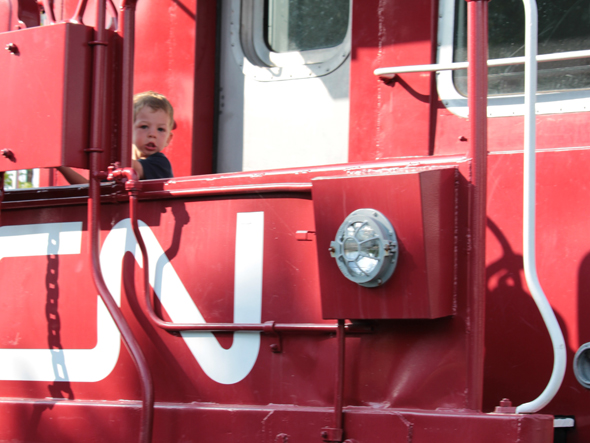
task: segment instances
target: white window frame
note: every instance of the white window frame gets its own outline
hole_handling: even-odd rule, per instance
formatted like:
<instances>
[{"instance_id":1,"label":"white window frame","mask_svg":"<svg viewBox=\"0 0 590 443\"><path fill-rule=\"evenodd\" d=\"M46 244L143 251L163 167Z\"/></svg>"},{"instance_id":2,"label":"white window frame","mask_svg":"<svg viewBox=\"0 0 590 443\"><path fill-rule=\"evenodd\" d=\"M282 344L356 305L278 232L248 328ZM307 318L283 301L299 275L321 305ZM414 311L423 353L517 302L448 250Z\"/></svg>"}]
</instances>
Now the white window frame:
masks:
<instances>
[{"instance_id":1,"label":"white window frame","mask_svg":"<svg viewBox=\"0 0 590 443\"><path fill-rule=\"evenodd\" d=\"M350 55L351 45L352 0L350 1L349 20L347 32L342 43L335 47L305 51L296 51L277 53L268 48L264 36L264 0L231 0L231 43L233 55L245 75L259 81L276 81L320 77L335 71Z\"/></svg>"},{"instance_id":2,"label":"white window frame","mask_svg":"<svg viewBox=\"0 0 590 443\"><path fill-rule=\"evenodd\" d=\"M590 89L580 89L560 92L541 92L537 93L536 114L553 114L590 111ZM441 0L439 5L438 42L437 62L441 64L448 64L453 62L453 48L455 9L456 2L465 0ZM468 109L467 98L458 92L453 82L453 71L442 71L437 73L437 87L439 96L443 104L453 113L461 117L468 117ZM496 96L488 97L487 117L524 116L524 93L515 95Z\"/></svg>"}]
</instances>

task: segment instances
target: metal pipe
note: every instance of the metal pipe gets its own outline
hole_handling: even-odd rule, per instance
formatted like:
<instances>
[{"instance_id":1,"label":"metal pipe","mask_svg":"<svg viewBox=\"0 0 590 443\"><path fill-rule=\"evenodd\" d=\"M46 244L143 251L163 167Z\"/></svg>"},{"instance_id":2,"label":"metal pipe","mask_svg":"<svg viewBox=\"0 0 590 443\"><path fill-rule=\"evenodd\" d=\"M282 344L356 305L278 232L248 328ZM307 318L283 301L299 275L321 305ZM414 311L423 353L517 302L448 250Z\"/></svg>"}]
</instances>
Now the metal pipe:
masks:
<instances>
[{"instance_id":1,"label":"metal pipe","mask_svg":"<svg viewBox=\"0 0 590 443\"><path fill-rule=\"evenodd\" d=\"M345 350L344 319L338 319L337 324L338 329L337 332L337 345L338 349L337 364L337 375L335 385L335 428L343 431L343 414L344 392Z\"/></svg>"},{"instance_id":2,"label":"metal pipe","mask_svg":"<svg viewBox=\"0 0 590 443\"><path fill-rule=\"evenodd\" d=\"M438 112L438 101L439 99L437 91L437 76L435 72L430 72L429 101L429 125L428 148L428 155L434 155L436 142L436 132ZM430 29L430 63L435 63L436 61L438 45L437 46L438 34L438 14L439 2L436 1L431 2Z\"/></svg>"},{"instance_id":3,"label":"metal pipe","mask_svg":"<svg viewBox=\"0 0 590 443\"><path fill-rule=\"evenodd\" d=\"M272 184L250 185L240 185L192 189L183 189L175 190L175 189L151 191L144 191L141 195L142 199L154 199L168 197L193 197L227 195L258 194L284 192L285 193L297 193L295 192L307 193L311 191L312 187L311 183L289 183L287 184Z\"/></svg>"},{"instance_id":4,"label":"metal pipe","mask_svg":"<svg viewBox=\"0 0 590 443\"><path fill-rule=\"evenodd\" d=\"M206 197L213 196L225 196L249 194L255 195L270 193L310 193L312 185L309 183L288 183L283 184L241 185L193 189L146 191L140 193L141 200L151 200L169 198ZM87 196L49 198L35 199L30 199L31 194L27 193L27 199L5 202L5 209L15 209L26 208L83 204L87 202ZM128 196L123 196L112 193L102 197L110 202L127 201ZM30 193L39 193L38 189Z\"/></svg>"},{"instance_id":5,"label":"metal pipe","mask_svg":"<svg viewBox=\"0 0 590 443\"><path fill-rule=\"evenodd\" d=\"M486 63L488 52L487 38L488 0L468 0L468 59L471 67L468 72L468 97L470 128L470 143L471 173L469 191L469 237L472 243L468 245L469 257L468 280L468 320L470 325L467 330L468 364L467 408L481 411L483 391L484 336L485 324L485 243L486 219L487 150L487 68Z\"/></svg>"},{"instance_id":6,"label":"metal pipe","mask_svg":"<svg viewBox=\"0 0 590 443\"><path fill-rule=\"evenodd\" d=\"M120 161L123 168L132 166L132 137L133 115L133 86L134 64L135 28L135 16L136 0L124 0L121 9L122 34L123 38L122 79L121 119L120 156Z\"/></svg>"},{"instance_id":7,"label":"metal pipe","mask_svg":"<svg viewBox=\"0 0 590 443\"><path fill-rule=\"evenodd\" d=\"M141 428L139 440L142 443L150 443L152 433L154 396L152 379L147 362L128 324L105 284L100 268L99 255L99 229L100 209L99 190L101 175L93 174L90 179L90 186L89 213L88 217L89 223L89 230L91 237L91 251L94 282L101 298L120 332L123 340L132 358L140 376L142 396L142 403ZM92 163L97 164L96 159Z\"/></svg>"},{"instance_id":8,"label":"metal pipe","mask_svg":"<svg viewBox=\"0 0 590 443\"><path fill-rule=\"evenodd\" d=\"M525 11L525 56L527 60L525 67L525 118L524 147L524 184L523 207L523 259L525 276L527 285L547 327L552 343L554 358L553 370L548 384L539 397L532 401L521 405L516 408L517 413L534 413L546 406L553 398L559 389L564 377L566 366L566 349L563 334L552 309L539 283L536 267L535 252L535 204L536 160L535 152L536 136L536 118L535 107L537 83L537 67L535 62L537 50L537 6L535 0L523 0Z\"/></svg>"},{"instance_id":9,"label":"metal pipe","mask_svg":"<svg viewBox=\"0 0 590 443\"><path fill-rule=\"evenodd\" d=\"M396 67L379 68L374 70L374 75L389 79L393 78L396 74L441 71L467 69L470 62L455 62L453 63L430 64L424 65L415 65ZM538 55L536 57L536 62L546 62L578 59L590 57L590 50L575 51ZM491 59L487 61L487 66L491 67L517 65L525 64L526 56L521 57L516 57L496 59Z\"/></svg>"},{"instance_id":10,"label":"metal pipe","mask_svg":"<svg viewBox=\"0 0 590 443\"><path fill-rule=\"evenodd\" d=\"M163 321L155 312L152 305L149 278L149 258L143 237L139 228L137 207L138 197L141 185L133 168L116 168L110 167L107 179L125 181L125 187L128 192L129 202L130 219L135 238L142 254L143 278L144 292L147 314L151 321L159 327L169 332L192 331L227 332L246 331L255 331L273 334L280 332L307 333L338 333L340 326L332 324L288 323L277 323L273 321L262 323L175 323ZM363 333L372 332L372 328L367 326L350 324L345 328L351 333ZM342 328L343 332L345 327L343 322Z\"/></svg>"},{"instance_id":11,"label":"metal pipe","mask_svg":"<svg viewBox=\"0 0 590 443\"><path fill-rule=\"evenodd\" d=\"M337 443L341 443L344 439L344 431L343 410L344 398L343 394L344 390L345 339L344 324L344 319L338 319L337 324L337 356L336 361L337 367L334 392L334 422L333 427L326 427L322 428L321 436L324 442Z\"/></svg>"},{"instance_id":12,"label":"metal pipe","mask_svg":"<svg viewBox=\"0 0 590 443\"><path fill-rule=\"evenodd\" d=\"M99 253L100 249L99 233L100 209L100 180L106 175L99 172L99 162L103 144L102 134L103 130L106 58L106 38L105 21L106 9L105 0L98 0L97 7L96 40L94 44L93 86L92 95L91 128L89 155L89 170L88 229L91 241L90 256L94 282L99 294L117 327L139 373L142 393L142 403L141 426L139 439L140 443L150 443L152 434L154 397L152 380L147 363L135 338L120 309L115 302L104 281L100 267Z\"/></svg>"},{"instance_id":13,"label":"metal pipe","mask_svg":"<svg viewBox=\"0 0 590 443\"><path fill-rule=\"evenodd\" d=\"M144 292L147 314L151 321L159 327L169 332L194 331L225 332L248 331L255 331L269 333L285 332L304 333L331 333L338 332L338 326L333 324L285 323L277 323L273 321L268 321L264 323L173 323L162 320L155 312L152 305L149 278L149 259L146 246L139 228L137 210L138 183L132 179L125 184L129 192L130 212L130 220L134 234L142 255L143 277ZM357 333L370 332L371 328L355 325L349 325L349 331ZM119 173L130 177L135 176L135 172L131 168L127 168ZM108 177L116 178L113 174Z\"/></svg>"}]
</instances>

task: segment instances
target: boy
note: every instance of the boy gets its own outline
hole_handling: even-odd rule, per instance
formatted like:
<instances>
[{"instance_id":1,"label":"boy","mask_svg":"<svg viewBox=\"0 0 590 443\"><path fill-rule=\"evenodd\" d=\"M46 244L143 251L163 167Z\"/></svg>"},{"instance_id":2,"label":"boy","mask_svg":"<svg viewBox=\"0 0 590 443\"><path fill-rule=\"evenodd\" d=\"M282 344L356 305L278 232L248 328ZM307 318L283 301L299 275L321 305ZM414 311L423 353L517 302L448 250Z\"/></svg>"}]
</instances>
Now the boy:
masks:
<instances>
[{"instance_id":1,"label":"boy","mask_svg":"<svg viewBox=\"0 0 590 443\"><path fill-rule=\"evenodd\" d=\"M168 146L173 137L172 130L174 126L173 108L165 96L152 91L147 91L134 95L134 115L133 132L132 165L137 174L139 179L173 178L173 174L170 162L161 151ZM70 168L62 166L57 168L70 184L76 184L89 183L86 178Z\"/></svg>"},{"instance_id":2,"label":"boy","mask_svg":"<svg viewBox=\"0 0 590 443\"><path fill-rule=\"evenodd\" d=\"M160 152L168 146L173 136L172 131L174 124L173 108L165 96L152 91L148 91L134 95L133 153L133 167L140 179L173 178L172 169L169 160Z\"/></svg>"}]
</instances>

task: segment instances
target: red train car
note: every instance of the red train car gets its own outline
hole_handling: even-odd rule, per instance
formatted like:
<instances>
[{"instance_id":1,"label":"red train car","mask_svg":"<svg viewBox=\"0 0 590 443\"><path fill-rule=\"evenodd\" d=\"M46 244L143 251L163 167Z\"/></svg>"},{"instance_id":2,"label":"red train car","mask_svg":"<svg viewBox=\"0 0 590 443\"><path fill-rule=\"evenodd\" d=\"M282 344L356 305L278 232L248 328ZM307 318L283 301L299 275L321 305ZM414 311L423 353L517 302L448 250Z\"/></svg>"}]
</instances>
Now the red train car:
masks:
<instances>
[{"instance_id":1,"label":"red train car","mask_svg":"<svg viewBox=\"0 0 590 443\"><path fill-rule=\"evenodd\" d=\"M475 0L202 0L138 1L0 0L0 171L34 170L39 174L38 187L4 191L0 207L0 277L3 289L0 316L0 442L189 442L340 443L407 442L582 443L590 440L590 329L582 320L590 315L590 249L587 171L590 167L589 1ZM164 152L171 161L176 178L138 181L131 167L132 94L147 89L165 94L175 107L174 139ZM54 167L71 166L88 174L90 185L68 185Z\"/></svg>"}]
</instances>

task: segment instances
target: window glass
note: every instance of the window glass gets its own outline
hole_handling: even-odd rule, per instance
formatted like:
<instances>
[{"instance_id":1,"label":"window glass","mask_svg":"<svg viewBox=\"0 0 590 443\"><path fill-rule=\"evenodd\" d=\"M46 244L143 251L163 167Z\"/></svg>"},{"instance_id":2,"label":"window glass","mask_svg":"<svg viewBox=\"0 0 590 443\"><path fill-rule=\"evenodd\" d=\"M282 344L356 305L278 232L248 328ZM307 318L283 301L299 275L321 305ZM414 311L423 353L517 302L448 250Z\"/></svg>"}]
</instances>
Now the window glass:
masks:
<instances>
[{"instance_id":1,"label":"window glass","mask_svg":"<svg viewBox=\"0 0 590 443\"><path fill-rule=\"evenodd\" d=\"M538 54L544 54L590 49L590 0L537 0L538 8ZM522 0L489 1L489 59L524 56L524 8ZM538 91L558 91L590 88L590 59L538 63ZM524 64L489 68L489 95L523 94L524 90ZM463 0L457 0L455 10L454 61L466 61L467 57L466 17L467 3ZM467 70L454 71L453 77L456 89L463 95L467 95Z\"/></svg>"},{"instance_id":2,"label":"window glass","mask_svg":"<svg viewBox=\"0 0 590 443\"><path fill-rule=\"evenodd\" d=\"M343 41L347 32L349 16L349 0L266 0L265 7L265 25L266 31L265 36L268 47L275 52L304 51L334 47L340 45Z\"/></svg>"}]
</instances>

